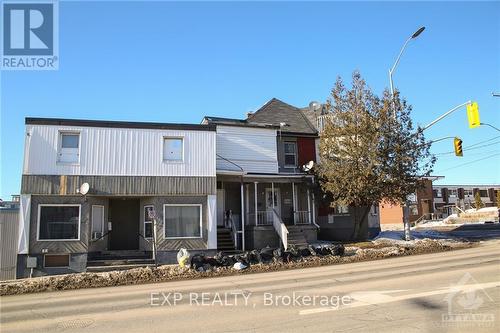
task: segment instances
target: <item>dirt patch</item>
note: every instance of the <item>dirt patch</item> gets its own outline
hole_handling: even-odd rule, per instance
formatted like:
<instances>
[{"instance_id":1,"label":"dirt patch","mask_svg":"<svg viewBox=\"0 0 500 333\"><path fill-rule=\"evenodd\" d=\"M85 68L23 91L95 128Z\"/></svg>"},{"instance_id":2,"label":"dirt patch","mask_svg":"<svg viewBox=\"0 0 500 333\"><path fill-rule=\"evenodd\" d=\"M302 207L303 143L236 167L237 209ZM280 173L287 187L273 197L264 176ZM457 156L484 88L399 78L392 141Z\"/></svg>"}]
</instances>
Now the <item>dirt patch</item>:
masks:
<instances>
[{"instance_id":1,"label":"dirt patch","mask_svg":"<svg viewBox=\"0 0 500 333\"><path fill-rule=\"evenodd\" d=\"M299 260L287 263L276 261L269 264L255 264L244 270L238 271L231 268L218 267L206 272L199 272L193 269L184 268L174 265L160 266L156 268L148 267L119 271L99 273L83 273L43 277L5 282L0 283L0 295L9 295L51 291L80 289L161 282L235 275L267 272L356 262L381 259L393 257L447 251L455 249L473 247L473 243L442 240L423 239L413 241L406 244L395 244L391 242L373 242L375 246L371 247L364 243L362 247L354 246L346 246L344 256L314 256L304 257Z\"/></svg>"}]
</instances>

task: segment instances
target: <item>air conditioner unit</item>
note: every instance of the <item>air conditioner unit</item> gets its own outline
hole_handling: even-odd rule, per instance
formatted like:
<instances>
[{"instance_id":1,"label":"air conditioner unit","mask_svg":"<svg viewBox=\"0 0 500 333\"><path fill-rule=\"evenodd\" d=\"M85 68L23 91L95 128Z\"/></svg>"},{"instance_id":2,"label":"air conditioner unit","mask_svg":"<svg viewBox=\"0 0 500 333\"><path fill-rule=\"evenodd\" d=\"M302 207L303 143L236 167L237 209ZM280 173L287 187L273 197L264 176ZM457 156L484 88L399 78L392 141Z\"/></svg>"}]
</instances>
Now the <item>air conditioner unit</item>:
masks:
<instances>
[{"instance_id":1,"label":"air conditioner unit","mask_svg":"<svg viewBox=\"0 0 500 333\"><path fill-rule=\"evenodd\" d=\"M92 233L92 239L95 240L96 240L102 237L104 235L102 234L104 233L95 231L93 232Z\"/></svg>"}]
</instances>

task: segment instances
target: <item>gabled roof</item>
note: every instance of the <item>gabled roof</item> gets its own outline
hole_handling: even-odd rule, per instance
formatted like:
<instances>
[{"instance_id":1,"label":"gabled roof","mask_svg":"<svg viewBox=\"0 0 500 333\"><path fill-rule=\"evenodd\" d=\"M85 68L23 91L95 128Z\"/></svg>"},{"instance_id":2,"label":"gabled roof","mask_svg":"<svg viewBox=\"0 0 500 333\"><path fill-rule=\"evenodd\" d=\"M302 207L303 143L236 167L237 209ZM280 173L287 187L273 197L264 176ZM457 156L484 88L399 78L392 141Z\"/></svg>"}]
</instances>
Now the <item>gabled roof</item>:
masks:
<instances>
[{"instance_id":1,"label":"gabled roof","mask_svg":"<svg viewBox=\"0 0 500 333\"><path fill-rule=\"evenodd\" d=\"M247 120L241 119L228 118L209 116L205 116L203 119L202 124L213 124L217 125L236 126L252 127L263 128L279 128L279 124L278 126L271 124L252 122Z\"/></svg>"},{"instance_id":2,"label":"gabled roof","mask_svg":"<svg viewBox=\"0 0 500 333\"><path fill-rule=\"evenodd\" d=\"M311 135L317 135L318 133L315 127L301 109L286 103L278 99L274 98L265 104L257 111L249 116L247 119L248 122L265 123L272 124L279 127L281 123L287 124L281 128L281 133L287 133Z\"/></svg>"}]
</instances>

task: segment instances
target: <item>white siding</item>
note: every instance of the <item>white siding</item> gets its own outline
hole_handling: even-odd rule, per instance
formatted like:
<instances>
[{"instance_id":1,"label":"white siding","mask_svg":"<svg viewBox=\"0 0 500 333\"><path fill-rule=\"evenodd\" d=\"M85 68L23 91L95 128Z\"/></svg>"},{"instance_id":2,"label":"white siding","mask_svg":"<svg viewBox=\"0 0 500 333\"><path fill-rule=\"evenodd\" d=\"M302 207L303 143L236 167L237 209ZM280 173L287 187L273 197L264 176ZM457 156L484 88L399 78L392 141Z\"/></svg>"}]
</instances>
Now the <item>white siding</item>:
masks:
<instances>
[{"instance_id":1,"label":"white siding","mask_svg":"<svg viewBox=\"0 0 500 333\"><path fill-rule=\"evenodd\" d=\"M262 173L278 173L276 130L272 129L245 127L235 127L217 125L217 158L217 170L238 170L235 166L219 157L220 156L238 165L243 168L245 172Z\"/></svg>"},{"instance_id":2,"label":"white siding","mask_svg":"<svg viewBox=\"0 0 500 333\"><path fill-rule=\"evenodd\" d=\"M215 151L216 133L212 131L146 129L111 128L66 126L40 125L27 125L27 137L25 150L24 174L39 175L111 175L134 176L215 176ZM59 135L59 131L80 131L80 164L66 164L57 162L57 155ZM183 162L175 161L163 161L163 140L165 136L180 137L184 138L184 158Z\"/></svg>"}]
</instances>

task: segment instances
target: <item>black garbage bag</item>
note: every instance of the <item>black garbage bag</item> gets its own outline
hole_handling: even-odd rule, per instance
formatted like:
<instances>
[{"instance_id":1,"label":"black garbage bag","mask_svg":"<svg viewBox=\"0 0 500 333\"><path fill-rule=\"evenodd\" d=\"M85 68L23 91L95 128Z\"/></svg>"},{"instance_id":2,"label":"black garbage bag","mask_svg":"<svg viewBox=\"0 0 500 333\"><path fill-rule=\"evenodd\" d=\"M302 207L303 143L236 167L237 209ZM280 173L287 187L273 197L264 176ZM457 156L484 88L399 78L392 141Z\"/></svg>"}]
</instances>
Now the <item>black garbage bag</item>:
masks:
<instances>
[{"instance_id":1,"label":"black garbage bag","mask_svg":"<svg viewBox=\"0 0 500 333\"><path fill-rule=\"evenodd\" d=\"M274 256L273 253L274 249L269 247L267 247L262 249L261 249L259 253L261 260L262 263L266 263L271 262Z\"/></svg>"},{"instance_id":2,"label":"black garbage bag","mask_svg":"<svg viewBox=\"0 0 500 333\"><path fill-rule=\"evenodd\" d=\"M200 254L196 254L191 257L191 262L190 267L197 270L205 264L205 259L204 255Z\"/></svg>"},{"instance_id":3,"label":"black garbage bag","mask_svg":"<svg viewBox=\"0 0 500 333\"><path fill-rule=\"evenodd\" d=\"M257 264L261 262L260 256L258 251L257 250L253 250L247 253L247 259L250 264Z\"/></svg>"},{"instance_id":4,"label":"black garbage bag","mask_svg":"<svg viewBox=\"0 0 500 333\"><path fill-rule=\"evenodd\" d=\"M282 250L280 248L276 248L278 249L273 250L273 257L277 260L282 259Z\"/></svg>"},{"instance_id":5,"label":"black garbage bag","mask_svg":"<svg viewBox=\"0 0 500 333\"><path fill-rule=\"evenodd\" d=\"M317 254L313 246L311 245L309 245L308 248L312 256L313 254L313 256L317 255Z\"/></svg>"},{"instance_id":6,"label":"black garbage bag","mask_svg":"<svg viewBox=\"0 0 500 333\"><path fill-rule=\"evenodd\" d=\"M308 248L302 248L298 250L299 253L301 257L307 257L313 255L310 249Z\"/></svg>"},{"instance_id":7,"label":"black garbage bag","mask_svg":"<svg viewBox=\"0 0 500 333\"><path fill-rule=\"evenodd\" d=\"M330 253L335 256L343 256L345 252L345 248L343 244L330 244L332 245L328 246Z\"/></svg>"},{"instance_id":8,"label":"black garbage bag","mask_svg":"<svg viewBox=\"0 0 500 333\"><path fill-rule=\"evenodd\" d=\"M210 257L205 257L205 264L207 264L213 267L219 267L221 266L219 261L214 258Z\"/></svg>"},{"instance_id":9,"label":"black garbage bag","mask_svg":"<svg viewBox=\"0 0 500 333\"><path fill-rule=\"evenodd\" d=\"M292 252L288 251L283 251L281 255L281 258L284 263L288 263L296 259L296 257Z\"/></svg>"}]
</instances>

